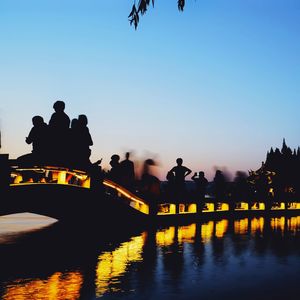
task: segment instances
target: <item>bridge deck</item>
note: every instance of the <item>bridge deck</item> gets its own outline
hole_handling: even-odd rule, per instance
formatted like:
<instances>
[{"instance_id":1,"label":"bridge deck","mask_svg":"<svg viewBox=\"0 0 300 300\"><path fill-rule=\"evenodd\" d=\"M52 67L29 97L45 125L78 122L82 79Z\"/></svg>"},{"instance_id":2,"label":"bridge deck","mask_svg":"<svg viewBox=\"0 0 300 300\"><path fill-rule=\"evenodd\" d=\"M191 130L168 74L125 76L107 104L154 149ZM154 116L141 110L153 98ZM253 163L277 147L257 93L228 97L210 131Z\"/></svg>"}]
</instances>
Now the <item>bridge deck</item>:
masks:
<instances>
[{"instance_id":1,"label":"bridge deck","mask_svg":"<svg viewBox=\"0 0 300 300\"><path fill-rule=\"evenodd\" d=\"M43 167L21 168L17 166L12 167L10 187L36 185L53 185L76 186L83 189L91 189L91 176L86 172L79 170L48 166ZM232 211L234 212L261 211L271 210L276 211L300 210L300 202L283 202L273 202L270 208L267 209L264 202L257 202L249 203L245 201L241 201L234 204L234 207L230 207L227 202L216 202L208 200L204 203L161 203L157 205L156 214L157 216L184 215L193 215L201 213L205 214ZM116 183L106 179L102 182L106 189L106 193L121 200L134 209L145 215L151 214L149 204L143 199Z\"/></svg>"}]
</instances>

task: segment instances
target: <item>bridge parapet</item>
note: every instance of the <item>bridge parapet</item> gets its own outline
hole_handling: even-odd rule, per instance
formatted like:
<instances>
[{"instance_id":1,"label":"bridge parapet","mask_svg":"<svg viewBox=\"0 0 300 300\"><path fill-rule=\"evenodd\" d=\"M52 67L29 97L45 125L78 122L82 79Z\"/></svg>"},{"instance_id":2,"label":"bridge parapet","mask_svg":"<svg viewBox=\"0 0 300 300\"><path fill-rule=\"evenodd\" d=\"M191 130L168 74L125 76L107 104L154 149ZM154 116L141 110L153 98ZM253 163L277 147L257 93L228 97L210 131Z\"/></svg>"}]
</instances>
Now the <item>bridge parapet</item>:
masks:
<instances>
[{"instance_id":1,"label":"bridge parapet","mask_svg":"<svg viewBox=\"0 0 300 300\"><path fill-rule=\"evenodd\" d=\"M38 166L27 168L14 165L10 165L10 187L25 185L55 185L74 186L85 189L91 189L91 175L84 171L59 167L47 166L42 167ZM162 216L173 215L188 215L200 213L214 213L230 211L233 212L261 211L300 210L300 202L274 202L270 204L270 207L266 207L265 202L250 202L242 201L231 204L224 202L211 201L214 199L207 199L204 203L171 203L151 204L156 206L154 215ZM121 201L144 215L152 214L150 205L145 200L116 183L106 179L102 181L107 190L107 194Z\"/></svg>"},{"instance_id":2,"label":"bridge parapet","mask_svg":"<svg viewBox=\"0 0 300 300\"><path fill-rule=\"evenodd\" d=\"M90 188L90 183L91 179L89 174L85 172L80 170L76 170L65 168L48 166L38 167L24 168L16 166L12 166L11 169L11 176L10 174L11 181L10 185L12 186L16 185L37 184L55 184L72 185L79 186L85 188Z\"/></svg>"}]
</instances>

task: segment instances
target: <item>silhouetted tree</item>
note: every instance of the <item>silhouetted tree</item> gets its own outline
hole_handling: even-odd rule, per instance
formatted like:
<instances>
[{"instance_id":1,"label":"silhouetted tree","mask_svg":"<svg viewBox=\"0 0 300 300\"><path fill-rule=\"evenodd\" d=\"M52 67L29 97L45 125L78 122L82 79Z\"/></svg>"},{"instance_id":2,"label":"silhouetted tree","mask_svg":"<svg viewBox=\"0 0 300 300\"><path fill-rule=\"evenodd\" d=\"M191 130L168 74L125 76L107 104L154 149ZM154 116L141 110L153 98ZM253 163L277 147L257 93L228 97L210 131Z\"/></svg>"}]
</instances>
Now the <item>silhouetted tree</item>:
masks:
<instances>
[{"instance_id":1,"label":"silhouetted tree","mask_svg":"<svg viewBox=\"0 0 300 300\"><path fill-rule=\"evenodd\" d=\"M282 149L276 148L274 152L273 148L267 153L266 162L262 162L262 167L256 171L251 171L248 180L254 187L258 191L264 191L265 195L272 190L272 196L279 200L287 199L291 197L300 195L300 174L299 170L300 166L300 152L299 148L293 150L286 145L285 139L283 139Z\"/></svg>"},{"instance_id":2,"label":"silhouetted tree","mask_svg":"<svg viewBox=\"0 0 300 300\"><path fill-rule=\"evenodd\" d=\"M128 17L129 19L130 25L134 24L135 30L137 27L139 22L140 16L145 14L151 3L154 8L154 4L155 0L139 0L136 6L136 1L134 1L134 5L133 3L132 9ZM185 0L177 0L177 4L178 8L179 11L183 11L185 4Z\"/></svg>"}]
</instances>

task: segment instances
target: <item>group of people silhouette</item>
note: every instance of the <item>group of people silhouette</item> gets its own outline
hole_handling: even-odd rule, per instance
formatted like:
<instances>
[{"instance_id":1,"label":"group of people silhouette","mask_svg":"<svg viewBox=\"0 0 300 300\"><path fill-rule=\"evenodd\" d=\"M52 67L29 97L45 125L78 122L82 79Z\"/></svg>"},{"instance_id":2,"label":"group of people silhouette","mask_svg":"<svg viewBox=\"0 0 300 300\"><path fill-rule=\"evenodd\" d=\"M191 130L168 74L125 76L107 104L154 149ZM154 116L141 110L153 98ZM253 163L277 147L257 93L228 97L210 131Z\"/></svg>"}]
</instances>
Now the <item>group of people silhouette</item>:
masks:
<instances>
[{"instance_id":1,"label":"group of people silhouette","mask_svg":"<svg viewBox=\"0 0 300 300\"><path fill-rule=\"evenodd\" d=\"M183 201L187 201L190 196L186 187L186 177L193 172L187 167L183 165L183 159L179 157L176 161L177 165L172 168L167 174L166 178L167 180L167 184L163 185L158 178L151 173L151 166L157 165L153 159L147 159L144 161L142 173L140 179L136 180L135 175L134 164L130 159L130 153L126 152L124 160L120 162L120 157L117 153L111 156L110 164L111 168L107 175L107 177L113 181L118 183L130 190L137 190L142 194L143 198L149 202L159 202L162 198L167 199L171 199L178 202ZM203 171L198 172L200 173L195 172L191 179L194 181L195 185L194 194L199 200L204 198L207 191L208 180L206 179Z\"/></svg>"},{"instance_id":2,"label":"group of people silhouette","mask_svg":"<svg viewBox=\"0 0 300 300\"><path fill-rule=\"evenodd\" d=\"M30 154L24 155L18 158L19 163L51 164L81 168L86 168L91 164L89 159L91 152L90 147L93 143L89 130L87 126L88 122L87 116L82 114L70 121L69 116L64 112L65 108L65 103L62 101L56 101L53 106L54 112L51 117L48 124L45 123L43 117L39 116L34 116L32 119L33 126L25 140L27 144L32 144L32 151Z\"/></svg>"},{"instance_id":3,"label":"group of people silhouette","mask_svg":"<svg viewBox=\"0 0 300 300\"><path fill-rule=\"evenodd\" d=\"M176 201L183 201L183 202L187 200L187 194L188 192L186 186L186 177L192 173L192 170L187 167L183 165L183 159L178 157L176 161L177 165L172 168L167 174L166 178L168 182L166 188L166 193L168 198L172 198ZM203 171L198 172L200 173L195 172L191 178L194 181L195 185L194 193L196 197L200 200L200 199L204 199L206 193L208 182Z\"/></svg>"},{"instance_id":4,"label":"group of people silhouette","mask_svg":"<svg viewBox=\"0 0 300 300\"><path fill-rule=\"evenodd\" d=\"M120 162L120 157L117 153L111 156L110 164L111 168L108 174L108 178L116 182L121 184L125 187L129 189L132 189L134 185L135 181L135 174L134 163L129 159L130 157L130 152L126 152L125 157L125 159Z\"/></svg>"},{"instance_id":5,"label":"group of people silhouette","mask_svg":"<svg viewBox=\"0 0 300 300\"><path fill-rule=\"evenodd\" d=\"M90 147L93 143L89 130L87 126L88 122L87 116L82 114L71 120L65 112L65 103L62 101L56 101L53 106L54 111L47 125L41 116L37 115L32 118L32 122L33 126L25 140L27 144L32 144L32 152L18 158L19 164L35 164L39 165L48 164L73 168L86 169L93 165L90 161L91 152ZM131 191L138 189L150 201L159 201L162 192L167 198L171 198L176 201L183 201L187 198L186 177L192 173L192 170L183 165L183 158L177 158L176 165L166 175L167 183L165 190L161 190L161 183L159 179L151 173L150 169L155 163L153 159L149 159L145 160L142 175L140 180L136 180L135 167L133 161L130 160L130 152L126 152L124 160L120 161L120 156L117 154L112 154L110 162L111 169L105 176L109 179L120 184ZM208 182L202 170L191 177L195 184L195 188L194 192L198 199L204 199L207 189ZM215 179L216 195L221 196L224 189L225 181L222 177L221 171L217 171ZM96 164L102 163L99 160Z\"/></svg>"}]
</instances>

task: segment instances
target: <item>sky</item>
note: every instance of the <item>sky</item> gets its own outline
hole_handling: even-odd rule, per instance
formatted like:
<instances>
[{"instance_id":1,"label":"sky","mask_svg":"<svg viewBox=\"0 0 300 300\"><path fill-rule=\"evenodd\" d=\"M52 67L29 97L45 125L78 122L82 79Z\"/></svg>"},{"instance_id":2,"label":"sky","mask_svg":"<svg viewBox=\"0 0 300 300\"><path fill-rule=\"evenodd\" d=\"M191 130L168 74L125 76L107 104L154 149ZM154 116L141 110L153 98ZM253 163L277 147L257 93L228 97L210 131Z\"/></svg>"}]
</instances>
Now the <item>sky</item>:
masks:
<instances>
[{"instance_id":1,"label":"sky","mask_svg":"<svg viewBox=\"0 0 300 300\"><path fill-rule=\"evenodd\" d=\"M72 120L80 114L87 114L93 142L91 161L103 158L102 166L109 169L109 162L112 154L119 154L123 159L125 151L133 151L132 159L136 161L152 158L156 160L155 174L164 181L167 171L175 165L176 158L182 157L184 164L194 172L204 170L208 179L212 179L216 168L225 170L234 175L237 170L246 171L259 168L270 147L281 147L283 137L291 148L297 148L300 144L300 1L294 0L187 0L184 12L178 12L176 0L158 0L141 19L137 30L130 26L127 18L134 0L0 0L0 127L2 139L1 153L9 153L11 159L31 151L31 146L24 142L31 128L31 118L35 115L41 115L47 123L53 111L52 106L57 99L66 102L66 112Z\"/></svg>"}]
</instances>

